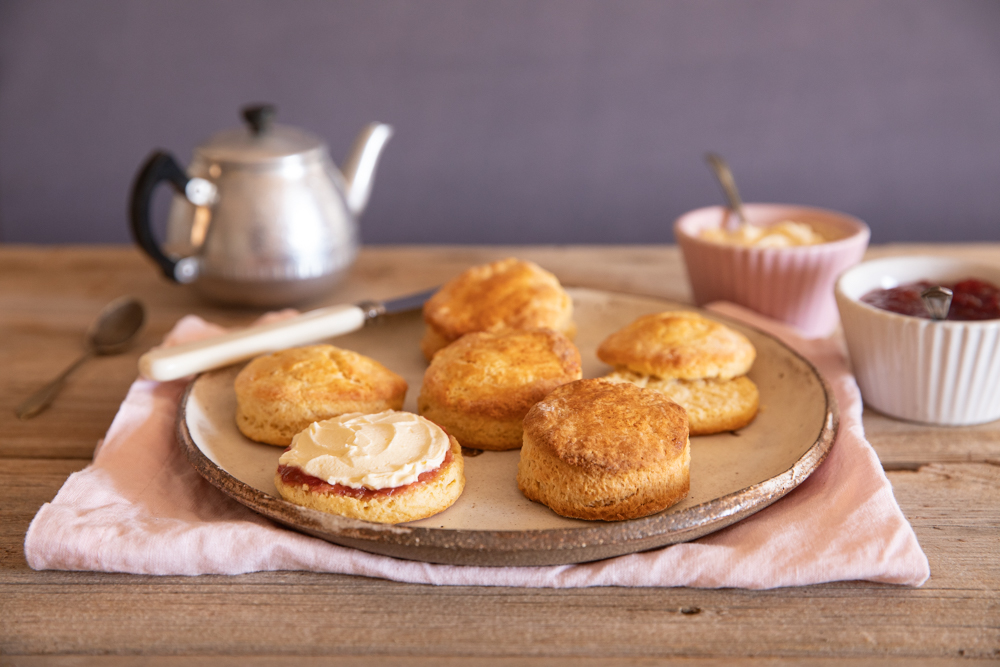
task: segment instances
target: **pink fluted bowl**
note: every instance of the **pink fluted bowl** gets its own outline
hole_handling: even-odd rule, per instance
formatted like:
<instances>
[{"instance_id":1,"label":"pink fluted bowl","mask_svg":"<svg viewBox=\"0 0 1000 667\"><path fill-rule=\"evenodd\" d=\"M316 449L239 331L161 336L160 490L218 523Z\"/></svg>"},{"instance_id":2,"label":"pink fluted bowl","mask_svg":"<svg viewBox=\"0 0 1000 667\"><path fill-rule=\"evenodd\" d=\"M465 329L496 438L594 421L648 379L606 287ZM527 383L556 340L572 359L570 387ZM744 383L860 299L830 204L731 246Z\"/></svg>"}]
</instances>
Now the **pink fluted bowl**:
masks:
<instances>
[{"instance_id":1,"label":"pink fluted bowl","mask_svg":"<svg viewBox=\"0 0 1000 667\"><path fill-rule=\"evenodd\" d=\"M730 245L703 240L700 235L703 230L721 227L730 213L722 206L706 207L686 213L674 223L675 237L682 251L696 304L700 305L721 300L733 302L794 326L807 337L820 337L832 333L839 321L833 287L839 275L860 261L868 245L870 230L864 222L850 215L823 209L791 205L757 203L744 205L744 212L749 222L759 226L768 226L788 220L806 223L830 241L816 245L781 248L765 248Z\"/></svg>"}]
</instances>

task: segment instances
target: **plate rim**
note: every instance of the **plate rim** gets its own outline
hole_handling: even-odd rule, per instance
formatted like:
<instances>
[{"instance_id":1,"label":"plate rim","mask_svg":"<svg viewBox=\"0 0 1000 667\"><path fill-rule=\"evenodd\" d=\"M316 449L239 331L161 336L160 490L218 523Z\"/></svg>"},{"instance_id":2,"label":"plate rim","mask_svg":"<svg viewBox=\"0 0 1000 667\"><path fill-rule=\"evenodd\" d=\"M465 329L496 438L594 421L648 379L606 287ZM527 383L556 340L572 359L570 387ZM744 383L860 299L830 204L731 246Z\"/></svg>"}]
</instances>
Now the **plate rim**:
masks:
<instances>
[{"instance_id":1,"label":"plate rim","mask_svg":"<svg viewBox=\"0 0 1000 667\"><path fill-rule=\"evenodd\" d=\"M189 382L181 398L175 423L175 435L186 456L199 475L230 498L253 511L290 528L338 544L378 554L426 562L495 566L581 563L692 540L731 525L771 505L805 481L825 460L838 434L840 422L839 407L831 386L811 361L771 333L728 316L651 295L590 288L572 288L601 294L652 299L668 306L696 311L749 329L772 340L803 362L820 384L826 402L822 428L814 441L789 468L767 479L676 512L662 512L641 518L574 527L521 530L475 530L375 523L307 509L246 484L207 457L194 440L187 425L187 403L201 373Z\"/></svg>"}]
</instances>

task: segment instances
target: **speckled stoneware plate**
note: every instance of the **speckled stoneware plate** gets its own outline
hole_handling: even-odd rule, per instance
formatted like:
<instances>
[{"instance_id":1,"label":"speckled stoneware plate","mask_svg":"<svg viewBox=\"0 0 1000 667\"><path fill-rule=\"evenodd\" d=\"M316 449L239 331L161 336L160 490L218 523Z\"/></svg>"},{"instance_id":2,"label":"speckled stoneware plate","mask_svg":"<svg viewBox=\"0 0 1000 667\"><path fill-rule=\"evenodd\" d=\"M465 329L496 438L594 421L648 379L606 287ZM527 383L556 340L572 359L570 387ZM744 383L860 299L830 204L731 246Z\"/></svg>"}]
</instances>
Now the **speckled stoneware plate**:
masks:
<instances>
[{"instance_id":1,"label":"speckled stoneware plate","mask_svg":"<svg viewBox=\"0 0 1000 667\"><path fill-rule=\"evenodd\" d=\"M465 458L466 489L454 506L431 518L406 524L382 525L327 514L283 501L272 482L282 448L259 444L244 438L234 423L236 404L233 384L239 365L204 374L191 383L183 398L177 424L178 437L194 467L213 485L249 508L284 525L331 542L389 556L430 562L490 566L529 566L586 562L691 540L729 525L771 504L800 484L824 460L838 428L838 412L832 392L811 364L774 337L708 312L704 313L745 333L757 348L757 359L750 375L760 389L761 410L753 423L738 432L691 438L691 491L682 502L660 513L644 518L619 522L592 522L564 518L521 496L515 480L519 451L487 452ZM596 358L595 349L607 335L646 313L691 308L653 298L571 288L585 377L598 377L610 370ZM426 365L417 345L424 329L419 312L392 317L382 324L333 340L337 345L369 355L405 377L410 387L404 409L416 412L416 399Z\"/></svg>"}]
</instances>

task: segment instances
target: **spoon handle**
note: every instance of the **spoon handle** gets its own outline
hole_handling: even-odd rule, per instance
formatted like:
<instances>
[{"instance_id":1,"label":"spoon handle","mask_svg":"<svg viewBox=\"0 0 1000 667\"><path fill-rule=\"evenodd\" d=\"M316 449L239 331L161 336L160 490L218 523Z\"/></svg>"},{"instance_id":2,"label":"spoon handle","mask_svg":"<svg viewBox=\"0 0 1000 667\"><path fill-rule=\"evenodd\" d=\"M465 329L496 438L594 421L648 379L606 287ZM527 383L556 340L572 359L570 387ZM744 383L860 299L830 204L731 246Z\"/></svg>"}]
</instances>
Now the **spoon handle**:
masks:
<instances>
[{"instance_id":1,"label":"spoon handle","mask_svg":"<svg viewBox=\"0 0 1000 667\"><path fill-rule=\"evenodd\" d=\"M743 212L742 201L736 186L735 180L727 163L720 155L713 153L707 153L705 158L716 177L727 199L729 207L737 216L740 222L745 224L746 220Z\"/></svg>"},{"instance_id":2,"label":"spoon handle","mask_svg":"<svg viewBox=\"0 0 1000 667\"><path fill-rule=\"evenodd\" d=\"M20 419L25 420L35 417L49 407L62 388L66 380L77 368L94 355L93 350L88 350L58 376L48 384L33 394L16 409L15 414Z\"/></svg>"}]
</instances>

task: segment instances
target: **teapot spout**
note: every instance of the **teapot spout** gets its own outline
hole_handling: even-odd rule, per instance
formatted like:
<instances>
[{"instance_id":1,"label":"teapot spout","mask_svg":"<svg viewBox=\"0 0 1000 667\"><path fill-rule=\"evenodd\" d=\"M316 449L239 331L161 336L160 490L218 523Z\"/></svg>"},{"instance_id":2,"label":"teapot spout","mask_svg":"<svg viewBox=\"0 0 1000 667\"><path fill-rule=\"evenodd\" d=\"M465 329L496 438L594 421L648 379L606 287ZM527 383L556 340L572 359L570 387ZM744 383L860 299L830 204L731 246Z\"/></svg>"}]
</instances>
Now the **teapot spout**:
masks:
<instances>
[{"instance_id":1,"label":"teapot spout","mask_svg":"<svg viewBox=\"0 0 1000 667\"><path fill-rule=\"evenodd\" d=\"M364 128L357 137L345 162L342 171L346 185L346 202L349 210L355 218L361 215L368 202L379 157L386 143L392 135L394 129L387 124L373 123Z\"/></svg>"}]
</instances>

